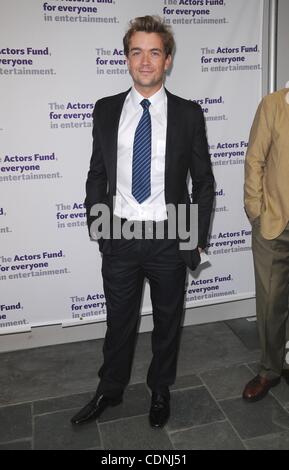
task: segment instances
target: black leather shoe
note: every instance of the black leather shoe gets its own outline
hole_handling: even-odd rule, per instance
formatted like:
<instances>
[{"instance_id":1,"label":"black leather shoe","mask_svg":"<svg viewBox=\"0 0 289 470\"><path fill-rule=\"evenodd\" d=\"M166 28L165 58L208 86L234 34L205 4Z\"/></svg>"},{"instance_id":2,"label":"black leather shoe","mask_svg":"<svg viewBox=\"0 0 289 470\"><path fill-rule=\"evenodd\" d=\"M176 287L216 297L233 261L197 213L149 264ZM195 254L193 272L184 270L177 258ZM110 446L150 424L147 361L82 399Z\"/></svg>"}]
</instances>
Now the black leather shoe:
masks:
<instances>
[{"instance_id":1,"label":"black leather shoe","mask_svg":"<svg viewBox=\"0 0 289 470\"><path fill-rule=\"evenodd\" d=\"M151 406L149 416L149 420L151 427L156 428L162 428L167 422L169 418L170 414L170 406L169 402L170 400L169 395L167 396L152 392L152 397Z\"/></svg>"},{"instance_id":2,"label":"black leather shoe","mask_svg":"<svg viewBox=\"0 0 289 470\"><path fill-rule=\"evenodd\" d=\"M122 402L122 395L118 396L114 398L110 398L103 395L96 394L92 400L75 415L71 419L71 423L75 425L76 424L80 424L88 422L98 418L107 407L112 406L116 406Z\"/></svg>"}]
</instances>

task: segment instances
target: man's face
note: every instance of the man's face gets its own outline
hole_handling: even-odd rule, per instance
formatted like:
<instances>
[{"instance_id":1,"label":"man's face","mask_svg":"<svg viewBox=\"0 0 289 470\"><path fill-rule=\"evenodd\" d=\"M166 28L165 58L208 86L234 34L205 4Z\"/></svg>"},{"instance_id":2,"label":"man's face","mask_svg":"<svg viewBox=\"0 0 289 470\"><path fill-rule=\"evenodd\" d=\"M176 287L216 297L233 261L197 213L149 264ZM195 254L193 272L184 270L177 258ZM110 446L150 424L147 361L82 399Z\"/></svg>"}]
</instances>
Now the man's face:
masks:
<instances>
[{"instance_id":1,"label":"man's face","mask_svg":"<svg viewBox=\"0 0 289 470\"><path fill-rule=\"evenodd\" d=\"M162 39L160 35L156 33L137 32L132 35L130 42L129 51L127 59L128 68L134 82L135 88L142 94L147 97L158 91L163 82L165 72L169 67L171 63L171 56L166 57Z\"/></svg>"}]
</instances>

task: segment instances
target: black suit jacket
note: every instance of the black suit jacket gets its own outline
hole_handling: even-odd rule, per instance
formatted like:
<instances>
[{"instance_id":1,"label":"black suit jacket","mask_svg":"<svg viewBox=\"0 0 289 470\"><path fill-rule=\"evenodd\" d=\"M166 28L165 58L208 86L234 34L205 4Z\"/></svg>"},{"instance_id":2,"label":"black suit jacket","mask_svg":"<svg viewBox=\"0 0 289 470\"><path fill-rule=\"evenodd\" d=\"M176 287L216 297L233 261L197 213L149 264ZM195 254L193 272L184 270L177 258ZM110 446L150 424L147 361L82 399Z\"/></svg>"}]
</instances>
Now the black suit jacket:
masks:
<instances>
[{"instance_id":1,"label":"black suit jacket","mask_svg":"<svg viewBox=\"0 0 289 470\"><path fill-rule=\"evenodd\" d=\"M206 246L214 194L214 178L212 172L203 114L201 107L195 103L172 94L166 90L167 96L167 128L165 162L165 198L166 204L188 204L193 203L198 204L198 246L202 248ZM113 198L116 194L117 146L119 121L125 99L130 90L117 95L103 98L96 102L93 114L93 148L86 186L86 195L85 204L87 212L88 229L95 218L90 215L90 211L93 205L99 203L105 203L113 211ZM195 269L200 260L198 249L189 251L181 250L180 252L186 263L191 269ZM187 180L188 170L192 179L193 195L193 201L190 200L187 187ZM103 240L100 240L100 249L103 248Z\"/></svg>"}]
</instances>

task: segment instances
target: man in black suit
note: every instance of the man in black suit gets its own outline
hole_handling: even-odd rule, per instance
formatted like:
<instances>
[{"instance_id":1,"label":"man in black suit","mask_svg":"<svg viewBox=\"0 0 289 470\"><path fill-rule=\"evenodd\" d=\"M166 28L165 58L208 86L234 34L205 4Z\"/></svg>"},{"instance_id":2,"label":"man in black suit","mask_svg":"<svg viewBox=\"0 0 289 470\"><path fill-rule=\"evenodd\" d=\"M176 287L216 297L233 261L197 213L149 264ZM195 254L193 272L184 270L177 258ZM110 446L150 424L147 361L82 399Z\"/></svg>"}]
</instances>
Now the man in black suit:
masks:
<instances>
[{"instance_id":1,"label":"man in black suit","mask_svg":"<svg viewBox=\"0 0 289 470\"><path fill-rule=\"evenodd\" d=\"M133 20L124 38L124 50L134 86L126 92L99 100L94 108L93 149L86 187L86 205L91 238L98 238L99 246L103 256L102 269L104 288L107 304L107 331L103 347L104 361L99 373L100 381L94 398L72 418L72 424L80 424L99 417L106 407L120 403L130 376L144 279L147 278L150 286L154 325L152 336L152 348L153 356L147 376L147 383L152 392L152 398L149 419L152 427L159 428L166 424L170 413L170 398L169 387L175 380L180 327L183 309L186 272L186 265L195 270L200 261L200 253L206 246L214 193L214 182L208 150L203 114L199 105L171 94L163 86L165 73L171 65L174 41L171 31L158 17L145 16ZM198 220L188 222L198 223L197 239L194 249L181 242L180 235L189 224L176 215L179 222L178 233L173 239L170 235L168 206L174 207L179 215L181 206L189 210L192 206L187 187L188 171L192 177L193 203L198 205ZM118 240L113 236L107 225L113 218L123 230ZM109 209L109 216L98 225L100 207ZM138 235L132 238L128 235L127 224ZM160 223L162 227L162 237L156 235Z\"/></svg>"}]
</instances>

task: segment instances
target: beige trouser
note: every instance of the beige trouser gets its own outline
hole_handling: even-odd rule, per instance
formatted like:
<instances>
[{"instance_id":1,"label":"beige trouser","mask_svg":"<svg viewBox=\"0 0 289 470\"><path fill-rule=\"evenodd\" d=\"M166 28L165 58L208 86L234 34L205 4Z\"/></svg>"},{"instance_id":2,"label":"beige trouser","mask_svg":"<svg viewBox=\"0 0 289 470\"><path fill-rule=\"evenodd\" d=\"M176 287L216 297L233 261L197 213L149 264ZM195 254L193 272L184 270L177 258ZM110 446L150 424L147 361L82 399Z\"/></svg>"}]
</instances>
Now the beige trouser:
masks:
<instances>
[{"instance_id":1,"label":"beige trouser","mask_svg":"<svg viewBox=\"0 0 289 470\"><path fill-rule=\"evenodd\" d=\"M278 378L281 374L285 357L286 335L286 325L288 317L289 277L289 223L285 229L276 239L270 240L264 239L260 232L260 223L259 218L253 222L252 235L252 247L255 271L257 319L262 356L261 357L261 364L260 375L269 379Z\"/></svg>"}]
</instances>

